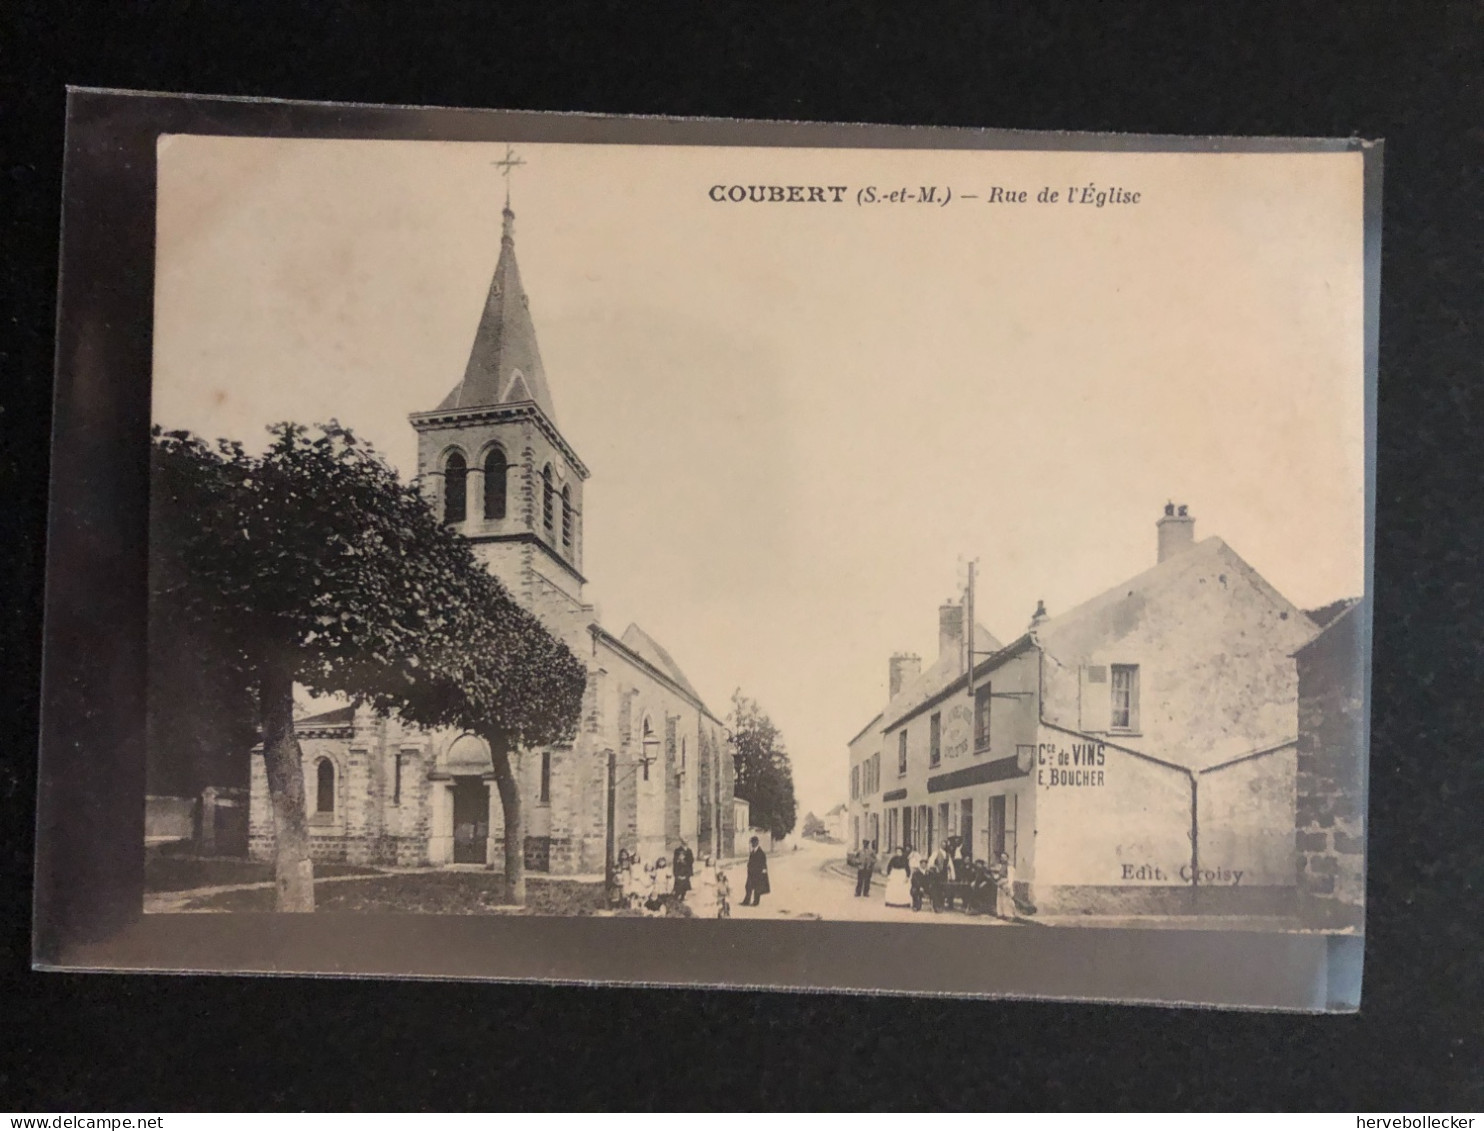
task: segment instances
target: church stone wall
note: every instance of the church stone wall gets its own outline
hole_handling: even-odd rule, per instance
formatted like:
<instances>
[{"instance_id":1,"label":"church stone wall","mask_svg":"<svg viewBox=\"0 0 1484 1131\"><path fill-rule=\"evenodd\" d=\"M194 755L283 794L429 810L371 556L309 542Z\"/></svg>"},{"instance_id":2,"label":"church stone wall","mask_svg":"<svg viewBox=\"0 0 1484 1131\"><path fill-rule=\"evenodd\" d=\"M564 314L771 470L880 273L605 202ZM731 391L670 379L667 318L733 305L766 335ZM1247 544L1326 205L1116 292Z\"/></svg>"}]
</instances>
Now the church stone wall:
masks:
<instances>
[{"instance_id":1,"label":"church stone wall","mask_svg":"<svg viewBox=\"0 0 1484 1131\"><path fill-rule=\"evenodd\" d=\"M300 737L311 858L316 861L395 866L419 866L428 863L432 783L427 779L432 759L427 739L388 720L377 720L369 714L360 718L354 730L311 732ZM252 755L249 809L249 856L260 861L273 859L276 838L264 756L257 751ZM318 764L327 759L335 768L335 808L328 814L317 812ZM396 787L396 758L402 759L400 792Z\"/></svg>"}]
</instances>

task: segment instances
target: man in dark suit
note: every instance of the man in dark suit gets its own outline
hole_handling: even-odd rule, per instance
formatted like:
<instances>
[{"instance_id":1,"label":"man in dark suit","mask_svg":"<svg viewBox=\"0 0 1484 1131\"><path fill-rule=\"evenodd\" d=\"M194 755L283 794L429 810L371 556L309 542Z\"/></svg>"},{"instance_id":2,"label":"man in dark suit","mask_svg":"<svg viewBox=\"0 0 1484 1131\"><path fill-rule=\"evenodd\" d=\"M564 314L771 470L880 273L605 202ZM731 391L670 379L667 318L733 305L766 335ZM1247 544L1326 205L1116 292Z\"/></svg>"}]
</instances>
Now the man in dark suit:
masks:
<instances>
[{"instance_id":1,"label":"man in dark suit","mask_svg":"<svg viewBox=\"0 0 1484 1131\"><path fill-rule=\"evenodd\" d=\"M770 892L766 853L760 848L758 836L750 839L750 850L747 866L746 888L743 905L759 906L761 896Z\"/></svg>"},{"instance_id":2,"label":"man in dark suit","mask_svg":"<svg viewBox=\"0 0 1484 1131\"><path fill-rule=\"evenodd\" d=\"M860 897L869 897L870 893L872 878L877 861L874 841L863 841L859 864L857 870L857 881L855 896Z\"/></svg>"},{"instance_id":3,"label":"man in dark suit","mask_svg":"<svg viewBox=\"0 0 1484 1131\"><path fill-rule=\"evenodd\" d=\"M694 859L693 852L682 838L672 858L673 890L677 902L683 902L691 887Z\"/></svg>"}]
</instances>

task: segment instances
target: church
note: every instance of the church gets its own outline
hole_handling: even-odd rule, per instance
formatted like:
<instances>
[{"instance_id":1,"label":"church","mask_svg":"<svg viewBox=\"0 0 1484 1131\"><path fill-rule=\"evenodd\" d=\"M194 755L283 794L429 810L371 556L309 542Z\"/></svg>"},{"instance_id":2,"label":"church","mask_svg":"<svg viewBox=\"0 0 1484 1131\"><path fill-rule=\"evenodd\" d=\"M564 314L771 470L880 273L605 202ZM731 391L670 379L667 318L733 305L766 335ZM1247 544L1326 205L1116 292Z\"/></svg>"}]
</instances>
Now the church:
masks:
<instances>
[{"instance_id":1,"label":"church","mask_svg":"<svg viewBox=\"0 0 1484 1131\"><path fill-rule=\"evenodd\" d=\"M468 538L481 562L586 665L587 682L577 734L572 745L522 751L514 758L523 804L527 869L569 875L602 873L608 836L608 763L613 760L613 845L650 862L673 851L682 838L698 854L734 854L734 765L727 731L665 648L634 623L618 636L604 628L583 598L583 489L590 472L560 429L516 260L513 215L507 199L498 261L462 379L435 408L410 416L418 438L418 479L444 522ZM311 848L315 860L409 867L492 864L503 859L502 812L488 748L471 733L423 731L355 705L298 718ZM250 855L271 859L275 832L262 749L252 755L249 827Z\"/></svg>"}]
</instances>

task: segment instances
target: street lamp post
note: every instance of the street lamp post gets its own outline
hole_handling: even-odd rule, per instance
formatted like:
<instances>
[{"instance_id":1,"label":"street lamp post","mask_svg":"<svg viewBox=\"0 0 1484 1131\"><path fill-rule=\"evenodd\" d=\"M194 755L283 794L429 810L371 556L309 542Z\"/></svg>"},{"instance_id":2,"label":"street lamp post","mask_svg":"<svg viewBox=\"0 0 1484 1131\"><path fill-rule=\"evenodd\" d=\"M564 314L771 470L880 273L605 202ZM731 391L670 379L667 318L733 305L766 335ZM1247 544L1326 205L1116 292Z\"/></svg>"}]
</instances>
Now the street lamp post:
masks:
<instances>
[{"instance_id":1,"label":"street lamp post","mask_svg":"<svg viewBox=\"0 0 1484 1131\"><path fill-rule=\"evenodd\" d=\"M607 798L606 803L605 868L605 901L611 908L617 901L616 850L616 791L618 766L616 752L610 748L606 755ZM631 769L643 768L647 780L649 766L658 759L650 754L650 748L659 745L659 738L647 735L641 742L642 756L634 762L627 765Z\"/></svg>"}]
</instances>

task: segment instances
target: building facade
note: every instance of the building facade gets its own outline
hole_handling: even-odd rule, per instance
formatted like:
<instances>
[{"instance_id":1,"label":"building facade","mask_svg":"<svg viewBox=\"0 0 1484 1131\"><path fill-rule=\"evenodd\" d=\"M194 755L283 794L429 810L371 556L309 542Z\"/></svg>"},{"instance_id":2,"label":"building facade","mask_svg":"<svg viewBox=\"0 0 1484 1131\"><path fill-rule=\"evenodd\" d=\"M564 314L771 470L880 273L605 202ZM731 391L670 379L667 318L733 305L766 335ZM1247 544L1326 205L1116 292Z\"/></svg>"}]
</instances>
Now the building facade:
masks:
<instances>
[{"instance_id":1,"label":"building facade","mask_svg":"<svg viewBox=\"0 0 1484 1131\"><path fill-rule=\"evenodd\" d=\"M1359 601L1349 606L1295 654L1298 676L1298 729L1297 875L1300 921L1307 927L1334 931L1358 931L1364 920L1367 733L1366 692L1367 607Z\"/></svg>"},{"instance_id":2,"label":"building facade","mask_svg":"<svg viewBox=\"0 0 1484 1131\"><path fill-rule=\"evenodd\" d=\"M614 761L614 845L652 862L684 840L698 853L733 854L735 837L734 766L727 734L666 649L635 624L616 636L601 626L583 596L583 486L590 472L560 431L515 255L513 213L506 207L499 258L463 378L436 408L410 417L418 436L418 479L443 520L468 538L485 567L587 666L587 682L576 740L568 746L520 751L515 757L523 804L526 866L560 874L601 873L606 862L609 761ZM365 709L345 706L298 721L312 849L316 859L409 866L495 863L503 858L503 819L489 751L481 739L466 733L422 731ZM252 759L250 851L261 859L273 854L273 817L261 751Z\"/></svg>"},{"instance_id":3,"label":"building facade","mask_svg":"<svg viewBox=\"0 0 1484 1131\"><path fill-rule=\"evenodd\" d=\"M1039 607L1025 634L975 661L971 680L964 651L944 632L945 653L928 673L915 674L913 656L891 658L892 697L884 712L851 742L851 838L922 847L961 835L977 860L1008 859L1020 894L1045 914L1179 914L1292 915L1295 910L1295 829L1298 791L1298 677L1294 654L1317 635L1317 626L1217 537L1195 542L1193 517L1171 506L1158 522L1158 560L1151 569L1054 618ZM943 606L939 623L950 624L955 606Z\"/></svg>"}]
</instances>

